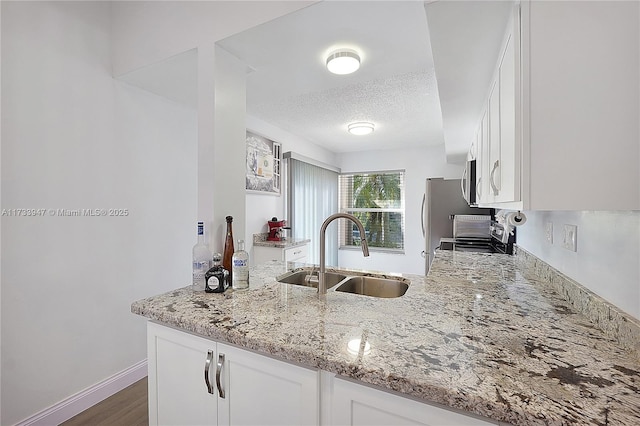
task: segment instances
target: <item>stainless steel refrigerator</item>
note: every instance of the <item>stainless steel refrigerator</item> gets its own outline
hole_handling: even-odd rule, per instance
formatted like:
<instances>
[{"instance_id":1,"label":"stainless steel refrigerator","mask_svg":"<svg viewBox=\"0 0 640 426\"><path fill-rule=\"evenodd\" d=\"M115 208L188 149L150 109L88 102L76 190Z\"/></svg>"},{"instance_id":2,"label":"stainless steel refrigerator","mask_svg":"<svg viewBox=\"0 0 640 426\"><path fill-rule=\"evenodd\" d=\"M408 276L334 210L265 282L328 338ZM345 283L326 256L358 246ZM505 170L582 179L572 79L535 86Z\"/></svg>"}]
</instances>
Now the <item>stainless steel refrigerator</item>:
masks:
<instances>
[{"instance_id":1,"label":"stainless steel refrigerator","mask_svg":"<svg viewBox=\"0 0 640 426\"><path fill-rule=\"evenodd\" d=\"M453 238L453 215L470 214L490 214L490 209L470 207L463 197L460 179L428 178L426 182L426 186L422 206L422 213L423 235L425 239L425 249L423 253L425 258L425 274L428 272L436 250L440 243L440 238Z\"/></svg>"}]
</instances>

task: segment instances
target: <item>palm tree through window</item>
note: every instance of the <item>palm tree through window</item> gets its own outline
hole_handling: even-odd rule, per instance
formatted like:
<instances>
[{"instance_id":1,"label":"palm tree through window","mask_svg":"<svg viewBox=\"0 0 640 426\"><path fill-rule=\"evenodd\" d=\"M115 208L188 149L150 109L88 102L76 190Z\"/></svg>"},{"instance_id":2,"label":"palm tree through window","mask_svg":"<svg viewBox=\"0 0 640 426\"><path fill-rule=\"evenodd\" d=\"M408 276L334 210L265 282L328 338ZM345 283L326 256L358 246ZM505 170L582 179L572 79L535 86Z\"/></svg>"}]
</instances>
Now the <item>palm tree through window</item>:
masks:
<instances>
[{"instance_id":1,"label":"palm tree through window","mask_svg":"<svg viewBox=\"0 0 640 426\"><path fill-rule=\"evenodd\" d=\"M404 251L404 171L355 173L340 175L340 205L341 211L355 215L364 225L368 244L371 249L398 251ZM357 228L346 220L340 231L340 242L342 247L359 246L361 238Z\"/></svg>"}]
</instances>

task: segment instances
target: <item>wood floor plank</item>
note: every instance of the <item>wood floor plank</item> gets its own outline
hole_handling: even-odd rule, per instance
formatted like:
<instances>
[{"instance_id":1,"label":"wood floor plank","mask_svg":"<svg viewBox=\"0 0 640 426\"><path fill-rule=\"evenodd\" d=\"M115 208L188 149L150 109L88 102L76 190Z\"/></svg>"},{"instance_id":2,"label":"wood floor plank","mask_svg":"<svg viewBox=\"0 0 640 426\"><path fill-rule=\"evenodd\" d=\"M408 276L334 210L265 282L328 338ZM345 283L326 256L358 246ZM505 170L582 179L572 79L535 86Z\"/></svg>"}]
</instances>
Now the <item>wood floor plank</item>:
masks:
<instances>
[{"instance_id":1,"label":"wood floor plank","mask_svg":"<svg viewBox=\"0 0 640 426\"><path fill-rule=\"evenodd\" d=\"M61 426L148 426L148 382L146 377L90 408L61 424Z\"/></svg>"}]
</instances>

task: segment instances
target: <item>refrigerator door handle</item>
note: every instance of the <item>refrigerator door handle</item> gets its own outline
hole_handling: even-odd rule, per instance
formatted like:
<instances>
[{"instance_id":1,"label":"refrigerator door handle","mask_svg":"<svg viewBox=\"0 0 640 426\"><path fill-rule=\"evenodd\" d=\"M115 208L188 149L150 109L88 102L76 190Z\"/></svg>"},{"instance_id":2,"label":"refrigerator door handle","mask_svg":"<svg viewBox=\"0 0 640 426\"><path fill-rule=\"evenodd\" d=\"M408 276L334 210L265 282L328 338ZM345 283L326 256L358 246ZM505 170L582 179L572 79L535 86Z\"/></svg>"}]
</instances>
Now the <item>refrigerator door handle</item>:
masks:
<instances>
[{"instance_id":1,"label":"refrigerator door handle","mask_svg":"<svg viewBox=\"0 0 640 426\"><path fill-rule=\"evenodd\" d=\"M425 227L425 223L424 213L426 201L426 194L427 193L423 194L423 197L421 209L421 214L420 216L421 220L422 232L423 238L426 237Z\"/></svg>"}]
</instances>

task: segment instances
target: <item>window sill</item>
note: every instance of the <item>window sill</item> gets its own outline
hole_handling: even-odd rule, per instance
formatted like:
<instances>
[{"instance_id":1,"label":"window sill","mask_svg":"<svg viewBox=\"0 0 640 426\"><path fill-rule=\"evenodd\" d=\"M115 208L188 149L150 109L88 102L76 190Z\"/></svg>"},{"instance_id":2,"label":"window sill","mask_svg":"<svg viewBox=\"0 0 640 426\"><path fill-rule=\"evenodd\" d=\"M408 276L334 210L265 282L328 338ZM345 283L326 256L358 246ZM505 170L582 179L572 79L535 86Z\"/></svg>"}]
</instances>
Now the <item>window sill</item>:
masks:
<instances>
[{"instance_id":1,"label":"window sill","mask_svg":"<svg viewBox=\"0 0 640 426\"><path fill-rule=\"evenodd\" d=\"M405 253L404 249L391 249L387 248L373 247L369 246L369 252L372 253L394 254L397 255L404 255ZM340 246L338 250L351 251L356 251L361 252L361 246Z\"/></svg>"}]
</instances>

